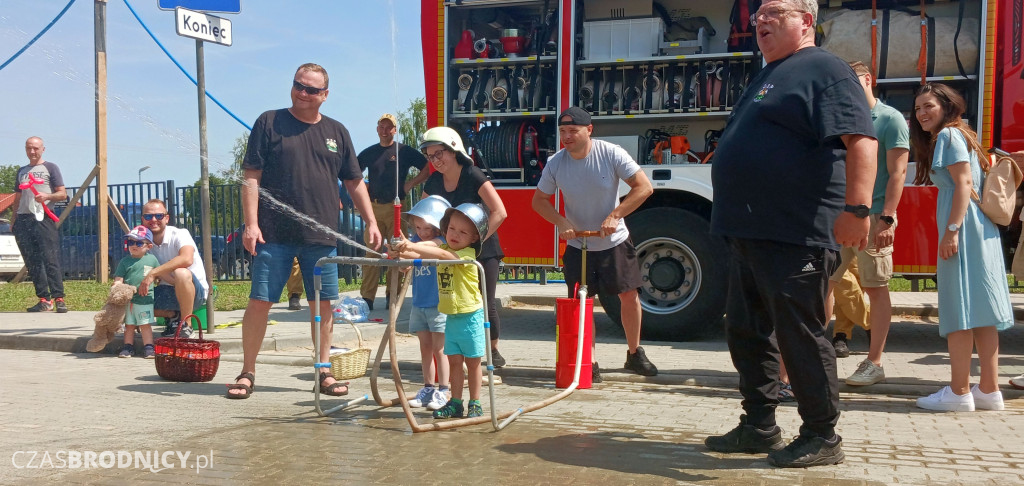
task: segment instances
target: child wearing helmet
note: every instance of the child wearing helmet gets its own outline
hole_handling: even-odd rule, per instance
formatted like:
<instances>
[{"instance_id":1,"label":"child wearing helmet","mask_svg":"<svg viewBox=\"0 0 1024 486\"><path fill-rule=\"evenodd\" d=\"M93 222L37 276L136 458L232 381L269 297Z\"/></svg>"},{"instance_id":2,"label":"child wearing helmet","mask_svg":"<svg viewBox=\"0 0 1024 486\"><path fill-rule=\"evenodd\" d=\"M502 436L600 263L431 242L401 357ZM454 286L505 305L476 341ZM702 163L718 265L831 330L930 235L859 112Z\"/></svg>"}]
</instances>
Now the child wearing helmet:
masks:
<instances>
[{"instance_id":1,"label":"child wearing helmet","mask_svg":"<svg viewBox=\"0 0 1024 486\"><path fill-rule=\"evenodd\" d=\"M443 353L446 315L438 311L439 296L436 266L419 265L411 267L412 277L412 308L409 318L409 332L416 334L420 347L424 386L408 404L413 407L425 407L431 410L438 410L447 403L449 391L449 364ZM439 247L445 243L440 231L440 222L450 205L446 200L438 196L428 196L417 203L406 215L406 221L413 230L410 242ZM435 362L439 388L435 388L433 379L435 375Z\"/></svg>"},{"instance_id":2,"label":"child wearing helmet","mask_svg":"<svg viewBox=\"0 0 1024 486\"><path fill-rule=\"evenodd\" d=\"M151 231L145 226L139 225L126 235L123 243L129 254L119 261L114 274L114 283L123 282L129 285L139 287L146 275L160 264L156 257L148 252L154 245ZM125 327L123 347L118 356L120 358L130 358L134 353L134 337L137 327L141 333L143 342L143 356L147 359L155 359L155 351L151 324L155 323L154 311L154 298L151 285L143 295L137 290L130 303L125 316Z\"/></svg>"},{"instance_id":3,"label":"child wearing helmet","mask_svg":"<svg viewBox=\"0 0 1024 486\"><path fill-rule=\"evenodd\" d=\"M438 266L439 310L447 315L444 350L451 370L451 399L441 408L433 412L433 418L462 418L465 410L468 417L477 417L484 414L479 400L482 382L481 359L485 353L485 343L482 301L479 278L476 267L468 264ZM440 226L446 241L438 247L424 242L415 243L402 239L393 246L401 258L433 258L445 260L460 260L471 262L475 261L480 242L487 233L488 212L482 205L466 203L446 210ZM470 399L465 409L463 403L463 362L467 367Z\"/></svg>"}]
</instances>

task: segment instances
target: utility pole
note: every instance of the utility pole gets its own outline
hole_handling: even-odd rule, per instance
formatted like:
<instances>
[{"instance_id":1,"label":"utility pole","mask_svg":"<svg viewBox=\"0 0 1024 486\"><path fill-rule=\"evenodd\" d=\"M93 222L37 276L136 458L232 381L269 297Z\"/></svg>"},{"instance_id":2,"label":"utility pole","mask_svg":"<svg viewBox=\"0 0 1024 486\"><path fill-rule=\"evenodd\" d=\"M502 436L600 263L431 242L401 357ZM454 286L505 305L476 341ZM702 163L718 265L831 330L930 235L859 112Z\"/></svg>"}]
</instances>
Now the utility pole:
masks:
<instances>
[{"instance_id":1,"label":"utility pole","mask_svg":"<svg viewBox=\"0 0 1024 486\"><path fill-rule=\"evenodd\" d=\"M200 191L202 216L201 220L203 248L202 256L209 286L211 291L208 299L212 298L212 289L215 276L212 263L212 246L209 179L206 106L204 57L203 40L195 39L196 47L198 106L200 137L201 184ZM207 307L206 325L208 333L212 334L215 328L214 324L214 306L211 302Z\"/></svg>"},{"instance_id":2,"label":"utility pole","mask_svg":"<svg viewBox=\"0 0 1024 486\"><path fill-rule=\"evenodd\" d=\"M96 165L98 169L98 173L96 193L96 207L98 218L98 231L99 265L97 269L97 280L102 283L106 283L109 277L108 234L108 228L109 216L108 212L107 159L107 103L106 48L105 44L106 36L106 8L107 0L95 0L94 11L95 78Z\"/></svg>"}]
</instances>

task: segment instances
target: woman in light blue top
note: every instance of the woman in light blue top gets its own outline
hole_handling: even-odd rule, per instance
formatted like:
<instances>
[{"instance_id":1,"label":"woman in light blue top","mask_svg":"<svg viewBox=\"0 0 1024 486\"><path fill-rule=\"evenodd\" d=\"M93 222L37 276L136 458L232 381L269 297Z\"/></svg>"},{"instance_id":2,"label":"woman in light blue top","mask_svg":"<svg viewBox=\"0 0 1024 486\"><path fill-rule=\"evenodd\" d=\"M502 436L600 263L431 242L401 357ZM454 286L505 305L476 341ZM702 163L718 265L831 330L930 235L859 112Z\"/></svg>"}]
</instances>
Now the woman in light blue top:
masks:
<instances>
[{"instance_id":1,"label":"woman in light blue top","mask_svg":"<svg viewBox=\"0 0 1024 486\"><path fill-rule=\"evenodd\" d=\"M922 86L917 93L910 129L917 169L915 184L934 184L938 189L936 220L940 237L936 270L939 308L939 333L947 339L951 370L951 383L934 394L916 401L919 407L931 410L950 411L972 411L978 409L1003 410L1003 399L998 387L998 332L1014 325L999 230L971 200L971 192L979 193L990 164L974 132L961 118L966 106L962 96L944 84L933 83ZM976 345L981 369L980 383L970 387L970 362Z\"/></svg>"}]
</instances>

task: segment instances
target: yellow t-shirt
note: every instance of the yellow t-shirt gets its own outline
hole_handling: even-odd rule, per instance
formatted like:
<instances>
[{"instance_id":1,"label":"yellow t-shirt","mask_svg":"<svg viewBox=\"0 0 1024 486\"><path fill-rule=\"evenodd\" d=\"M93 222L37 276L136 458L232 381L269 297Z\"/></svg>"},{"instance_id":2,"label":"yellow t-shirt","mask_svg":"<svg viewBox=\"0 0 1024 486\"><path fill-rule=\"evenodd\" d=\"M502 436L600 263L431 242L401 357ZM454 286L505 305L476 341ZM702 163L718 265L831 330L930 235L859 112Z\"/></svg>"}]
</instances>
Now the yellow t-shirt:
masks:
<instances>
[{"instance_id":1,"label":"yellow t-shirt","mask_svg":"<svg viewBox=\"0 0 1024 486\"><path fill-rule=\"evenodd\" d=\"M438 288L439 296L438 311L449 315L470 313L482 308L482 300L479 288L479 277L476 265L439 265L438 270ZM471 246L460 250L453 250L446 244L442 244L439 248L454 252L461 260L472 261L476 260L476 252Z\"/></svg>"}]
</instances>

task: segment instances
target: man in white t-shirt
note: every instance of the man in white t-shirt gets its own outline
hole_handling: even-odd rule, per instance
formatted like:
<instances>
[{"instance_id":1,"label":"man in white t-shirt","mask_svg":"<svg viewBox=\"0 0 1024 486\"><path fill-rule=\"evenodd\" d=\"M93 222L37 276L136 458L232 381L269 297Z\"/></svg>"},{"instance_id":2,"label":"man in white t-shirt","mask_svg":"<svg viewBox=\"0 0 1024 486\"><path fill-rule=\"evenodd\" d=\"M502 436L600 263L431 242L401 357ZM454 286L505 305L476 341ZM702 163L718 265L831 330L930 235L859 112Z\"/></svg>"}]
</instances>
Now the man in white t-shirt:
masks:
<instances>
[{"instance_id":1,"label":"man in white t-shirt","mask_svg":"<svg viewBox=\"0 0 1024 486\"><path fill-rule=\"evenodd\" d=\"M145 295L150 284L158 279L160 284L154 290L154 316L169 318L162 336L173 336L182 316L191 315L195 309L204 305L209 288L202 260L198 256L197 246L188 230L167 225L169 218L165 203L158 199L152 199L143 206L143 224L153 232L154 247L150 251L161 264L148 274L140 285L140 295ZM181 330L181 337L189 337L193 331L186 322L186 327Z\"/></svg>"},{"instance_id":2,"label":"man in white t-shirt","mask_svg":"<svg viewBox=\"0 0 1024 486\"><path fill-rule=\"evenodd\" d=\"M643 284L635 251L623 218L638 208L653 192L651 182L635 161L621 147L604 141L591 139L593 128L590 115L580 107L571 107L558 116L559 139L564 148L548 159L533 197L532 206L535 212L557 227L560 238L568 241L563 256L565 281L571 298L578 282L586 285L590 294L618 295L621 306L620 318L626 335L628 348L624 368L643 376L656 376L657 368L648 359L640 343L642 313L637 288ZM582 243L577 231L598 231L601 237L591 237L588 242L587 275L582 275ZM561 191L565 199L565 217L557 211L550 200L557 191ZM624 182L631 188L621 202L618 197L619 180ZM595 361L592 368L592 381L601 382L599 369Z\"/></svg>"}]
</instances>

